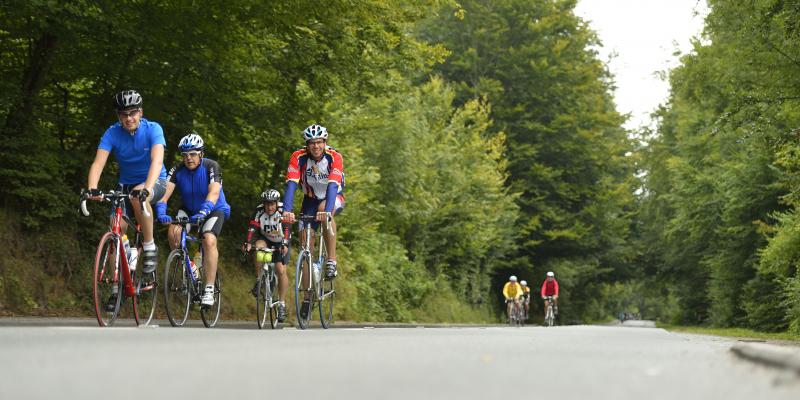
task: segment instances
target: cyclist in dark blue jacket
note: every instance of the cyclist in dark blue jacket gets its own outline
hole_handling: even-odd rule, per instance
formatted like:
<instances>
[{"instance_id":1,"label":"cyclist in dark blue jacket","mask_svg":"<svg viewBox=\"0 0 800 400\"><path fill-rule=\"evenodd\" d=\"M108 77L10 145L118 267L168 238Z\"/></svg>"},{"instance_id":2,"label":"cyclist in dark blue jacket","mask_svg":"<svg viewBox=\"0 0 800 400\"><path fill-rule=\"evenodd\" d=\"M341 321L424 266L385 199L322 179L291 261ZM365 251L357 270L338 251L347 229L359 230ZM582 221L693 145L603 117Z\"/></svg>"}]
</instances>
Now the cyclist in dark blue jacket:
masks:
<instances>
[{"instance_id":1,"label":"cyclist in dark blue jacket","mask_svg":"<svg viewBox=\"0 0 800 400\"><path fill-rule=\"evenodd\" d=\"M182 204L177 217L190 217L190 222L204 221L200 230L204 257L203 262L206 272L206 284L200 307L209 308L214 305L214 285L218 263L217 238L221 231L224 220L230 218L230 206L227 204L222 186L222 176L219 164L215 161L204 157L204 142L198 134L193 132L182 138L178 146L183 161L168 172L166 193L156 206L158 221L163 224L170 224L173 220L167 213L167 203L176 186L181 194ZM181 226L173 225L169 227L168 237L170 246L174 249L180 246Z\"/></svg>"}]
</instances>

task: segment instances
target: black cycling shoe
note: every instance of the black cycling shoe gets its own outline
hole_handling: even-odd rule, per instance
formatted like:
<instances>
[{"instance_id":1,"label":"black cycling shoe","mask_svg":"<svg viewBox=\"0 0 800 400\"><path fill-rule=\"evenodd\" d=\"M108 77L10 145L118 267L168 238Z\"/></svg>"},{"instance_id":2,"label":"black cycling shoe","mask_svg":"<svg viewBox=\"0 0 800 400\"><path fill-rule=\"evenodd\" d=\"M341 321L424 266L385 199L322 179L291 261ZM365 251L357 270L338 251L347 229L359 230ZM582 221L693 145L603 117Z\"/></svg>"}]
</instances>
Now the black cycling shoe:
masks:
<instances>
[{"instance_id":1,"label":"black cycling shoe","mask_svg":"<svg viewBox=\"0 0 800 400\"><path fill-rule=\"evenodd\" d=\"M325 271L325 280L331 280L335 278L338 274L336 266L336 263L334 263L329 260L326 264Z\"/></svg>"},{"instance_id":2,"label":"black cycling shoe","mask_svg":"<svg viewBox=\"0 0 800 400\"><path fill-rule=\"evenodd\" d=\"M143 253L144 260L143 264L142 271L147 274L153 273L156 269L157 265L157 253L158 255L157 248L153 250L144 250Z\"/></svg>"},{"instance_id":3,"label":"black cycling shoe","mask_svg":"<svg viewBox=\"0 0 800 400\"><path fill-rule=\"evenodd\" d=\"M252 288L250 292L253 297L257 298L258 296L258 286L259 282L257 279L256 281Z\"/></svg>"},{"instance_id":4,"label":"black cycling shoe","mask_svg":"<svg viewBox=\"0 0 800 400\"><path fill-rule=\"evenodd\" d=\"M105 311L110 312L114 312L116 307L117 298L118 294L111 294L105 305Z\"/></svg>"},{"instance_id":5,"label":"black cycling shoe","mask_svg":"<svg viewBox=\"0 0 800 400\"><path fill-rule=\"evenodd\" d=\"M301 306L300 314L302 319L307 319L309 314L311 304L310 300L304 300Z\"/></svg>"},{"instance_id":6,"label":"black cycling shoe","mask_svg":"<svg viewBox=\"0 0 800 400\"><path fill-rule=\"evenodd\" d=\"M285 304L281 303L279 303L277 307L277 321L280 322L284 322L287 316L287 313Z\"/></svg>"}]
</instances>

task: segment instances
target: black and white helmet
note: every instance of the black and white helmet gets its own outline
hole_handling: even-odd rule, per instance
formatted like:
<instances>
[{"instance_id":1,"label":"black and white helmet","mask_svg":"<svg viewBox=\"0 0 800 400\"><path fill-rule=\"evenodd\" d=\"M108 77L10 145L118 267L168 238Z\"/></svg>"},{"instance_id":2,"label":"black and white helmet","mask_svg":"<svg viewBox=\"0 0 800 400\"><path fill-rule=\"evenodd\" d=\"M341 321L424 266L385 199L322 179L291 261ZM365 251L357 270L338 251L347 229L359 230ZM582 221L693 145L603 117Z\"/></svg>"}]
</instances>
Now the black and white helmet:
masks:
<instances>
[{"instance_id":1,"label":"black and white helmet","mask_svg":"<svg viewBox=\"0 0 800 400\"><path fill-rule=\"evenodd\" d=\"M277 190L273 189L266 189L261 195L262 202L277 202L279 201L281 196L279 192Z\"/></svg>"},{"instance_id":2,"label":"black and white helmet","mask_svg":"<svg viewBox=\"0 0 800 400\"><path fill-rule=\"evenodd\" d=\"M327 140L328 136L328 133L326 128L320 125L312 124L306 128L303 132L303 137L306 142L315 139L323 139Z\"/></svg>"},{"instance_id":3,"label":"black and white helmet","mask_svg":"<svg viewBox=\"0 0 800 400\"><path fill-rule=\"evenodd\" d=\"M180 152L192 150L203 150L204 142L202 138L195 132L191 132L191 133L183 137L178 144L178 148Z\"/></svg>"},{"instance_id":4,"label":"black and white helmet","mask_svg":"<svg viewBox=\"0 0 800 400\"><path fill-rule=\"evenodd\" d=\"M115 95L113 100L114 108L118 111L137 108L141 108L143 103L141 95L137 91L133 90L126 90L120 92Z\"/></svg>"}]
</instances>

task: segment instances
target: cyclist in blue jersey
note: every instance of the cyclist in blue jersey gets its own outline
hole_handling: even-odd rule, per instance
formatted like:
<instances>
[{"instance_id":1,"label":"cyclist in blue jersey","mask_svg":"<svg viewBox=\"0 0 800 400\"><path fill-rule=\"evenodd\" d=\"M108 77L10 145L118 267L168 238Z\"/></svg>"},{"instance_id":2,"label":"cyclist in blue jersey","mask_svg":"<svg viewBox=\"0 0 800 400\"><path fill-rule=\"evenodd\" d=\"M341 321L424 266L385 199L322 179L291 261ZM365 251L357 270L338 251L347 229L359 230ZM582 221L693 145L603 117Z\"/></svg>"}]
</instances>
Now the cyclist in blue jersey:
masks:
<instances>
[{"instance_id":1,"label":"cyclist in blue jersey","mask_svg":"<svg viewBox=\"0 0 800 400\"><path fill-rule=\"evenodd\" d=\"M176 186L181 194L182 206L178 213L178 217L190 217L190 221L196 223L203 221L200 231L203 249L203 263L206 273L206 285L201 301L201 307L210 308L214 303L214 285L218 264L218 256L217 239L221 231L224 221L230 217L230 207L226 201L222 185L222 176L219 164L215 161L204 157L204 142L198 134L193 132L181 139L178 148L182 156L182 162L170 169L168 174L166 192L156 206L157 220L163 224L170 224L173 220L167 213L167 203ZM168 240L172 249L177 248L180 244L182 226L170 225L168 233Z\"/></svg>"},{"instance_id":2,"label":"cyclist in blue jersey","mask_svg":"<svg viewBox=\"0 0 800 400\"><path fill-rule=\"evenodd\" d=\"M153 215L151 206L163 196L166 186L166 172L163 162L164 151L166 144L162 127L157 123L143 118L143 101L141 95L133 89L117 93L112 99L119 121L108 128L101 138L95 157L88 174L88 190L91 200L102 200L98 186L99 181L108 159L109 153L113 153L119 165L119 189L128 194L133 190L139 190L139 201L126 201L124 209L127 216L136 219L141 226L143 237L143 271L148 274L155 271L157 262L157 248L153 239ZM112 310L116 299L115 294L108 300ZM147 216L142 211L142 203L147 208ZM123 233L128 227L123 220L122 225Z\"/></svg>"}]
</instances>

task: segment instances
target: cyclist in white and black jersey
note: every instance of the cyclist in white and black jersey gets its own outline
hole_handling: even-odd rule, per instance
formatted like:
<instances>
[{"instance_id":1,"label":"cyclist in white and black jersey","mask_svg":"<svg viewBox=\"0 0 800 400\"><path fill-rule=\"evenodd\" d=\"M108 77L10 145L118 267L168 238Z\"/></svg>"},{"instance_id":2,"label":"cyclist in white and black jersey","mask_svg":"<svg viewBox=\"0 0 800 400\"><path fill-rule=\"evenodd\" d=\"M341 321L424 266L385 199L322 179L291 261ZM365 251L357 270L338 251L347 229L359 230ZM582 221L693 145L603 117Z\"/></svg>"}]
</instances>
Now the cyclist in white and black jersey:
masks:
<instances>
[{"instance_id":1,"label":"cyclist in white and black jersey","mask_svg":"<svg viewBox=\"0 0 800 400\"><path fill-rule=\"evenodd\" d=\"M258 249L265 248L271 248L275 249L273 258L278 278L278 294L279 298L278 309L278 321L283 322L287 316L285 301L288 285L288 277L286 269L290 257L288 237L288 227L283 227L283 206L280 200L280 193L273 189L267 189L261 195L262 203L258 205L250 219L246 241L243 246L243 251L248 252L254 247ZM253 257L257 279L261 266L256 257ZM250 292L257 297L258 279Z\"/></svg>"}]
</instances>

